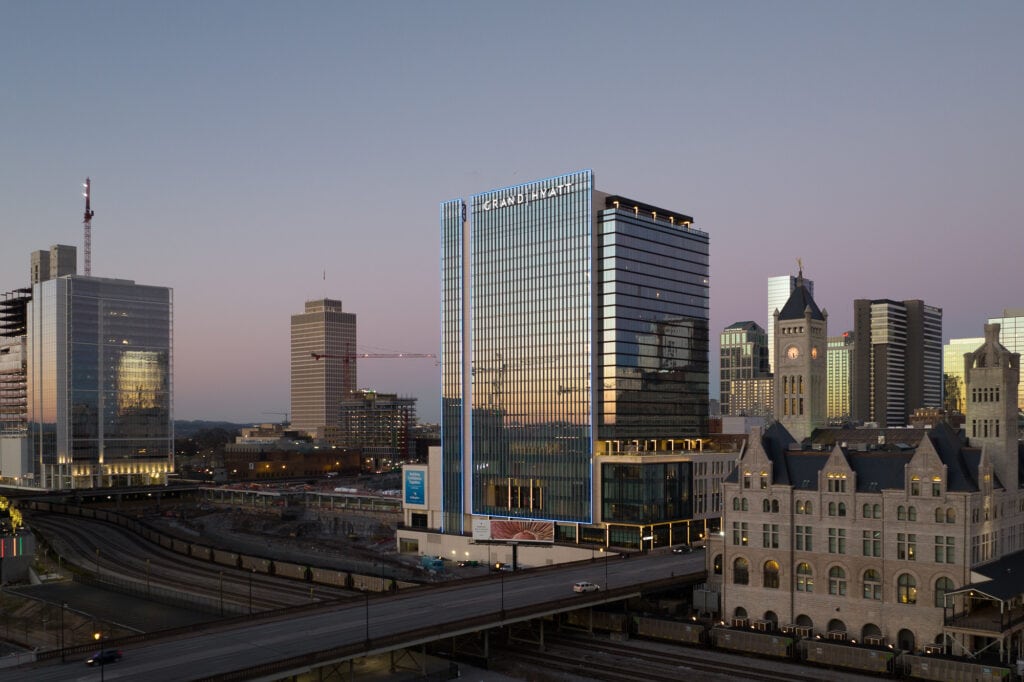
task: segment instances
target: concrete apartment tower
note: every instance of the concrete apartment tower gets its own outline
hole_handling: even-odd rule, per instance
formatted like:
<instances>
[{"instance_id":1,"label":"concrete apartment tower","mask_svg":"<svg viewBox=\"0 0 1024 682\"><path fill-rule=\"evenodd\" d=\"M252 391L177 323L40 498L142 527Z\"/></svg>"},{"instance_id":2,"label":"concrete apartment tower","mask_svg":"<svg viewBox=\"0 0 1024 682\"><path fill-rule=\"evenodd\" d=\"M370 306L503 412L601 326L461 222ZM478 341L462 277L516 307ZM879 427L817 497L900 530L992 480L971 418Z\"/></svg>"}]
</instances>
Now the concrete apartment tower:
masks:
<instances>
[{"instance_id":1,"label":"concrete apartment tower","mask_svg":"<svg viewBox=\"0 0 1024 682\"><path fill-rule=\"evenodd\" d=\"M319 437L323 436L325 427L338 427L342 403L357 386L356 360L354 354L356 347L356 314L343 312L341 300L325 299L306 301L304 312L291 316L291 427Z\"/></svg>"},{"instance_id":2,"label":"concrete apartment tower","mask_svg":"<svg viewBox=\"0 0 1024 682\"><path fill-rule=\"evenodd\" d=\"M796 285L782 309L774 311L776 369L774 373L775 385L774 416L798 442L810 436L814 429L825 426L827 411L826 380L827 376L827 312L819 309L809 289L804 283L801 269Z\"/></svg>"},{"instance_id":3,"label":"concrete apartment tower","mask_svg":"<svg viewBox=\"0 0 1024 682\"><path fill-rule=\"evenodd\" d=\"M1020 380L1019 353L1010 352L999 342L1000 324L985 324L985 343L973 352L964 354L964 375L966 387L966 416L965 429L972 446L981 448L984 455L992 462L999 480L1008 491L1016 491L1020 488L1017 431L1018 386Z\"/></svg>"}]
</instances>

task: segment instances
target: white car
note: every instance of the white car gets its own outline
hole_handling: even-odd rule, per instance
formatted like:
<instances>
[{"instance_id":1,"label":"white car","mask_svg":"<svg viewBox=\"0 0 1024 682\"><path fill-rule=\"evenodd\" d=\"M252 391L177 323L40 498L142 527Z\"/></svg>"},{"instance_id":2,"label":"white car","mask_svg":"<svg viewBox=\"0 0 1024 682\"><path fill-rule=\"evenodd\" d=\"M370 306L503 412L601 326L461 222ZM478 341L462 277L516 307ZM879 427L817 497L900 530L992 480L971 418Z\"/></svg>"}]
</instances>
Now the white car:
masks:
<instances>
[{"instance_id":1,"label":"white car","mask_svg":"<svg viewBox=\"0 0 1024 682\"><path fill-rule=\"evenodd\" d=\"M600 586L596 584L586 581L580 581L573 584L573 591L577 593L591 592L600 590Z\"/></svg>"}]
</instances>

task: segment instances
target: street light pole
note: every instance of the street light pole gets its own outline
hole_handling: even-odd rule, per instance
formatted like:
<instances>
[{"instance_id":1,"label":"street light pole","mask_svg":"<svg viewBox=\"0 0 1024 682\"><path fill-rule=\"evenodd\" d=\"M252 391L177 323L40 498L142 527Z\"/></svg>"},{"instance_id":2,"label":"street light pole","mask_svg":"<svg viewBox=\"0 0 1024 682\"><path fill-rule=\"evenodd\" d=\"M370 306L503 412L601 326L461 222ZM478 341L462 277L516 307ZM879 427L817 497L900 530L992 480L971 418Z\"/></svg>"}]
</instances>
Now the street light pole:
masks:
<instances>
[{"instance_id":1,"label":"street light pole","mask_svg":"<svg viewBox=\"0 0 1024 682\"><path fill-rule=\"evenodd\" d=\"M98 641L100 646L99 656L100 658L101 678L101 682L105 679L104 671L105 665L105 658L103 644L103 637L102 630L98 632L94 633L94 639Z\"/></svg>"}]
</instances>

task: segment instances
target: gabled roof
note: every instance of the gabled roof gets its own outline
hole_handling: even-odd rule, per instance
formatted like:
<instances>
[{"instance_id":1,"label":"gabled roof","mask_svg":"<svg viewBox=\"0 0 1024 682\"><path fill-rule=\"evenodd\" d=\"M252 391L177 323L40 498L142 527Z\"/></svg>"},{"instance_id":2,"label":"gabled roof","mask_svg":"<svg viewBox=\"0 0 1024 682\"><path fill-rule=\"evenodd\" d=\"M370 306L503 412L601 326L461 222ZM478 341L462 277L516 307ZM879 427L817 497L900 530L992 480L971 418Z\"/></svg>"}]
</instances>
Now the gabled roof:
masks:
<instances>
[{"instance_id":1,"label":"gabled roof","mask_svg":"<svg viewBox=\"0 0 1024 682\"><path fill-rule=\"evenodd\" d=\"M841 429L820 429L815 431L811 440L819 449L809 450L791 449L796 442L780 423L775 422L764 431L760 441L765 454L772 463L773 484L792 485L794 489L817 490L820 472L827 464L837 443L850 469L856 474L857 492L877 492L903 489L906 485L906 469L926 438L947 471L947 490L958 492L973 492L979 490L978 475L981 453L979 449L966 446L960 434L944 422L927 431L915 429L871 429L861 436L857 431ZM888 445L865 448L866 443L878 442L881 435ZM737 468L726 480L736 482L739 476ZM820 449L826 443L831 449ZM848 439L853 442L846 448Z\"/></svg>"},{"instance_id":2,"label":"gabled roof","mask_svg":"<svg viewBox=\"0 0 1024 682\"><path fill-rule=\"evenodd\" d=\"M809 306L812 319L819 320L825 319L806 286L801 273L798 277L796 285L785 305L780 312L779 317L780 320L787 320L804 319L805 311Z\"/></svg>"}]
</instances>

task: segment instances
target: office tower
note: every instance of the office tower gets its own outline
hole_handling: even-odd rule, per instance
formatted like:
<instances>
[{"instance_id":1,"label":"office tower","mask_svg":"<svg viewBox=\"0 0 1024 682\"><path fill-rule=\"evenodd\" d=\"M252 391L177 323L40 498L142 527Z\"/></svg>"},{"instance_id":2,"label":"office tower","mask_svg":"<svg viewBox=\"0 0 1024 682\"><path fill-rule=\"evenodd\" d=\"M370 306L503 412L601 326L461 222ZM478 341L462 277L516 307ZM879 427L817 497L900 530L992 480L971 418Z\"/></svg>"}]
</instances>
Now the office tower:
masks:
<instances>
[{"instance_id":1,"label":"office tower","mask_svg":"<svg viewBox=\"0 0 1024 682\"><path fill-rule=\"evenodd\" d=\"M325 299L306 301L304 312L291 316L291 428L323 437L325 427L338 425L341 403L357 386L356 360L354 355L356 346L356 314L343 312L341 300Z\"/></svg>"},{"instance_id":2,"label":"office tower","mask_svg":"<svg viewBox=\"0 0 1024 682\"><path fill-rule=\"evenodd\" d=\"M975 350L986 340L982 337L973 337L960 339L951 339L943 348L944 388L944 400L943 407L950 413L964 414L966 407L966 400L964 370L964 355Z\"/></svg>"},{"instance_id":3,"label":"office tower","mask_svg":"<svg viewBox=\"0 0 1024 682\"><path fill-rule=\"evenodd\" d=\"M356 390L341 401L339 425L337 431L337 444L361 450L363 459L361 468L365 471L389 471L415 455L410 451L411 433L416 423L416 399L368 390Z\"/></svg>"},{"instance_id":4,"label":"office tower","mask_svg":"<svg viewBox=\"0 0 1024 682\"><path fill-rule=\"evenodd\" d=\"M782 309L796 285L797 281L797 276L786 275L768 278L767 295L767 328L768 364L769 372L774 372L775 364L775 349L773 320L774 311ZM804 278L804 285L812 298L814 294L814 281Z\"/></svg>"},{"instance_id":5,"label":"office tower","mask_svg":"<svg viewBox=\"0 0 1024 682\"><path fill-rule=\"evenodd\" d=\"M999 324L986 324L984 344L963 357L965 384L967 388L965 429L971 445L980 448L992 462L999 480L1007 490L1017 491L1020 487L1019 475L1018 418L1018 390L1020 379L1020 354L1010 351L999 341L1001 328Z\"/></svg>"},{"instance_id":6,"label":"office tower","mask_svg":"<svg viewBox=\"0 0 1024 682\"><path fill-rule=\"evenodd\" d=\"M851 409L852 370L854 358L854 334L851 330L838 336L828 337L827 342L827 417L830 424L840 424L850 419Z\"/></svg>"},{"instance_id":7,"label":"office tower","mask_svg":"<svg viewBox=\"0 0 1024 682\"><path fill-rule=\"evenodd\" d=\"M722 416L750 415L749 409L753 407L749 400L755 399L758 393L752 386L745 384L741 390L734 392L735 383L747 380L763 379L768 376L768 357L767 336L764 329L752 321L735 322L720 333L720 378L721 410Z\"/></svg>"},{"instance_id":8,"label":"office tower","mask_svg":"<svg viewBox=\"0 0 1024 682\"><path fill-rule=\"evenodd\" d=\"M910 414L919 407L942 407L943 380L942 371L942 309L924 304L921 300L894 301L886 299L874 300L859 299L854 302L854 333L855 351L853 405L853 418L868 422L875 422L882 428L907 425Z\"/></svg>"},{"instance_id":9,"label":"office tower","mask_svg":"<svg viewBox=\"0 0 1024 682\"><path fill-rule=\"evenodd\" d=\"M74 247L57 246L51 252L70 256L71 267L58 256L48 262L33 253L31 295L25 306L25 424L29 471L21 473L22 483L51 489L144 485L164 482L173 465L172 332L172 292L169 288L140 285L124 280L73 275Z\"/></svg>"},{"instance_id":10,"label":"office tower","mask_svg":"<svg viewBox=\"0 0 1024 682\"><path fill-rule=\"evenodd\" d=\"M30 278L30 284L34 285L41 282L67 275L77 274L77 252L75 246L63 245L52 245L49 251L42 250L31 253Z\"/></svg>"},{"instance_id":11,"label":"office tower","mask_svg":"<svg viewBox=\"0 0 1024 682\"><path fill-rule=\"evenodd\" d=\"M1004 309L1002 317L989 319L987 323L1000 325L999 341L1011 352L1018 353L1024 353L1024 308L1015 308L1013 309ZM1024 383L1018 389L1018 408L1024 411Z\"/></svg>"},{"instance_id":12,"label":"office tower","mask_svg":"<svg viewBox=\"0 0 1024 682\"><path fill-rule=\"evenodd\" d=\"M699 434L706 420L708 399L708 234L693 228L690 216L595 190L591 170L480 193L467 200L455 199L441 204L442 260L442 513L444 532L461 532L469 514L588 523L594 518L592 458L595 440L620 441Z\"/></svg>"},{"instance_id":13,"label":"office tower","mask_svg":"<svg viewBox=\"0 0 1024 682\"><path fill-rule=\"evenodd\" d=\"M782 308L773 311L773 322L775 329L776 359L774 407L775 417L798 442L810 436L814 429L825 426L827 413L826 384L827 377L826 366L827 312L819 309L809 289L804 283L801 270L792 292Z\"/></svg>"}]
</instances>

